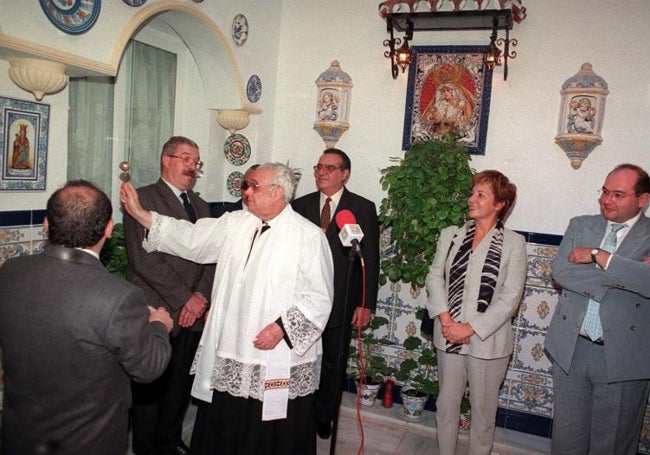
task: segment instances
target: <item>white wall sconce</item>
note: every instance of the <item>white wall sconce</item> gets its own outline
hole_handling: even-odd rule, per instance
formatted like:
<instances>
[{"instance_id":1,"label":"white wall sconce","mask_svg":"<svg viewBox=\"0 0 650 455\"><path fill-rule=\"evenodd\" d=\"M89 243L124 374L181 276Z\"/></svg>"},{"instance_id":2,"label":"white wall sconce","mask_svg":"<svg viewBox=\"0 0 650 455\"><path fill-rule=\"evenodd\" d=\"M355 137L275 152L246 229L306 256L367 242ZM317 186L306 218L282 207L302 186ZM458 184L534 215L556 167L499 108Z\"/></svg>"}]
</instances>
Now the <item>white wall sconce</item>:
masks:
<instances>
[{"instance_id":1,"label":"white wall sconce","mask_svg":"<svg viewBox=\"0 0 650 455\"><path fill-rule=\"evenodd\" d=\"M572 167L577 170L587 157L603 140L601 134L604 118L606 98L609 92L606 81L594 72L590 63L583 63L579 72L564 82L561 92L561 104L558 131L554 141L568 155Z\"/></svg>"},{"instance_id":2,"label":"white wall sconce","mask_svg":"<svg viewBox=\"0 0 650 455\"><path fill-rule=\"evenodd\" d=\"M247 105L240 109L217 109L217 122L232 135L249 125L250 119L250 115L255 115L260 114L262 110L253 106Z\"/></svg>"},{"instance_id":3,"label":"white wall sconce","mask_svg":"<svg viewBox=\"0 0 650 455\"><path fill-rule=\"evenodd\" d=\"M41 101L45 95L59 92L67 86L68 82L68 77L65 73L66 68L65 65L46 60L31 58L11 58L10 61L9 77L15 84L24 90L32 93L37 101Z\"/></svg>"},{"instance_id":4,"label":"white wall sconce","mask_svg":"<svg viewBox=\"0 0 650 455\"><path fill-rule=\"evenodd\" d=\"M353 85L351 78L346 72L342 71L338 60L333 60L330 67L318 77L316 81L317 89L317 98L314 128L322 138L327 148L333 148L343 133L349 129L349 111L351 92Z\"/></svg>"}]
</instances>

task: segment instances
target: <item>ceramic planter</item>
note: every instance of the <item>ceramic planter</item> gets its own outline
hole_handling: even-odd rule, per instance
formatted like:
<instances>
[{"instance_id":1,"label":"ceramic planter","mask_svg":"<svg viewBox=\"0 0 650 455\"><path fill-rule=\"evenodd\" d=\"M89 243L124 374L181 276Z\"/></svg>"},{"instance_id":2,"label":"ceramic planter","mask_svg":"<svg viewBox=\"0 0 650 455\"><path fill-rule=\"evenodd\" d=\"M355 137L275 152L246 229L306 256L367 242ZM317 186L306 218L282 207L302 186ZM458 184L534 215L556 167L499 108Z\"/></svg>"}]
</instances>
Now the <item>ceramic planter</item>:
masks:
<instances>
[{"instance_id":1,"label":"ceramic planter","mask_svg":"<svg viewBox=\"0 0 650 455\"><path fill-rule=\"evenodd\" d=\"M365 383L361 385L359 395L360 393L360 403L361 405L370 407L374 406L378 392L382 384L367 384Z\"/></svg>"},{"instance_id":2,"label":"ceramic planter","mask_svg":"<svg viewBox=\"0 0 650 455\"><path fill-rule=\"evenodd\" d=\"M403 405L402 411L402 415L406 420L415 421L421 421L424 417L424 410L428 395L418 392L413 389L403 389L400 393Z\"/></svg>"}]
</instances>

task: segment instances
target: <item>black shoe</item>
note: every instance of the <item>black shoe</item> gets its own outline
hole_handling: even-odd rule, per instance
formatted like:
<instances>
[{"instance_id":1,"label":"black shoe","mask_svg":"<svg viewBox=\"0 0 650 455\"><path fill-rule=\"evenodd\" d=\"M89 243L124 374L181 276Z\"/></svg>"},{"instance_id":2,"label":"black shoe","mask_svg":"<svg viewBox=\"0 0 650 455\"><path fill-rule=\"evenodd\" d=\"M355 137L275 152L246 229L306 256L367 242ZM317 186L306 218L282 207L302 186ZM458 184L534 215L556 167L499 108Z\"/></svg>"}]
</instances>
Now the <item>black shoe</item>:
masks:
<instances>
[{"instance_id":1,"label":"black shoe","mask_svg":"<svg viewBox=\"0 0 650 455\"><path fill-rule=\"evenodd\" d=\"M320 438L325 439L329 439L332 433L332 426L331 422L318 422L317 425L317 433Z\"/></svg>"},{"instance_id":2,"label":"black shoe","mask_svg":"<svg viewBox=\"0 0 650 455\"><path fill-rule=\"evenodd\" d=\"M178 445L170 449L164 450L160 452L160 455L189 455L190 453L190 449L182 442L181 441Z\"/></svg>"}]
</instances>

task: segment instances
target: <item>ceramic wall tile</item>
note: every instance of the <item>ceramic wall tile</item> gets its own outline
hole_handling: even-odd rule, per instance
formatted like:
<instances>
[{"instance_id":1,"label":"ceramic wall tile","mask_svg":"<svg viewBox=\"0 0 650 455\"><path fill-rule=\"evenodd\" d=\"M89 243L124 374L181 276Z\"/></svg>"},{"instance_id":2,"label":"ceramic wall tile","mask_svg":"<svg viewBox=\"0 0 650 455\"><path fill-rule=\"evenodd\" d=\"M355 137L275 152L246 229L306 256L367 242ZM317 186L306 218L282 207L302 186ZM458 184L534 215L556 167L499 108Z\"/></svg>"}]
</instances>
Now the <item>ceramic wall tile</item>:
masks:
<instances>
[{"instance_id":1,"label":"ceramic wall tile","mask_svg":"<svg viewBox=\"0 0 650 455\"><path fill-rule=\"evenodd\" d=\"M513 370L534 374L551 375L551 365L544 351L544 343L545 333L537 330L519 329L517 332L517 336L513 353L513 357L509 368Z\"/></svg>"},{"instance_id":2,"label":"ceramic wall tile","mask_svg":"<svg viewBox=\"0 0 650 455\"><path fill-rule=\"evenodd\" d=\"M553 395L552 384L552 380L538 375L522 375L522 381L511 380L510 385L508 409L512 409L526 412L542 416L552 417L552 401Z\"/></svg>"},{"instance_id":3,"label":"ceramic wall tile","mask_svg":"<svg viewBox=\"0 0 650 455\"><path fill-rule=\"evenodd\" d=\"M559 291L552 288L533 286L526 286L523 298L516 317L513 322L513 326L533 330L546 331L551 319L559 297Z\"/></svg>"}]
</instances>

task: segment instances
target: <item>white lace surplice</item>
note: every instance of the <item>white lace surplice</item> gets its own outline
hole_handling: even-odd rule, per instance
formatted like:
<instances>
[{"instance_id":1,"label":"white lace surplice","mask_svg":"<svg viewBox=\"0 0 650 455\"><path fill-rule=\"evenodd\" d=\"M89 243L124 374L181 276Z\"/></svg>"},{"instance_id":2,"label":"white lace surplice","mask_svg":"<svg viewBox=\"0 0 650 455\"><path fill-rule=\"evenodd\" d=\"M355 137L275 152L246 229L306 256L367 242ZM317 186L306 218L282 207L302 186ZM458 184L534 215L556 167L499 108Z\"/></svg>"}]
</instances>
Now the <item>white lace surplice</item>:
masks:
<instances>
[{"instance_id":1,"label":"white lace surplice","mask_svg":"<svg viewBox=\"0 0 650 455\"><path fill-rule=\"evenodd\" d=\"M333 293L333 268L329 246L321 230L287 206L277 217L269 221L271 228L256 240L247 263L246 259L253 236L261 221L249 212L232 212L217 219L203 218L194 224L154 214L154 223L143 246L149 251L158 250L203 263L218 262L208 318L191 371L196 374L191 395L210 403L213 389L229 393L233 396L263 400L267 373L267 362L285 362L289 368L289 382L288 395L290 399L312 393L317 389L320 375L321 335L330 313ZM282 318L284 328L293 346L290 350L283 339L272 352L255 349L252 342L260 330L278 318Z\"/></svg>"}]
</instances>

